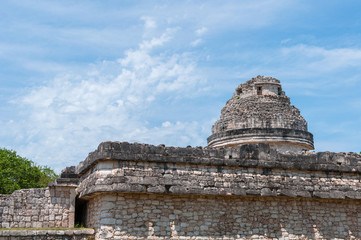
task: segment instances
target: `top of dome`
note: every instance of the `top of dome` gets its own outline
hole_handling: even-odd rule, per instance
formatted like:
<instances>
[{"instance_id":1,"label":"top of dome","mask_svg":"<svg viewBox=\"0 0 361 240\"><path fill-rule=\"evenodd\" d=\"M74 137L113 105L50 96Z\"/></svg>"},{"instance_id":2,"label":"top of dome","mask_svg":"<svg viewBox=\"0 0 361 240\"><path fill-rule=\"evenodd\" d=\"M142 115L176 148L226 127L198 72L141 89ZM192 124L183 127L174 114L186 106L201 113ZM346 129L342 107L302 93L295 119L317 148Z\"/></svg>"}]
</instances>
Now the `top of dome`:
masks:
<instances>
[{"instance_id":1,"label":"top of dome","mask_svg":"<svg viewBox=\"0 0 361 240\"><path fill-rule=\"evenodd\" d=\"M313 149L313 135L307 131L307 123L297 108L290 104L290 100L282 89L281 84L279 80L271 77L258 76L238 86L235 91L231 99L227 101L226 106L222 109L220 119L212 126L212 135L208 139L209 146L213 147L232 146L241 144L265 142L280 145L298 145L297 149Z\"/></svg>"},{"instance_id":2,"label":"top of dome","mask_svg":"<svg viewBox=\"0 0 361 240\"><path fill-rule=\"evenodd\" d=\"M258 75L257 77L252 78L252 79L247 81L246 83L258 83L273 84L280 85L280 80L279 80L275 78L266 76L262 76Z\"/></svg>"}]
</instances>

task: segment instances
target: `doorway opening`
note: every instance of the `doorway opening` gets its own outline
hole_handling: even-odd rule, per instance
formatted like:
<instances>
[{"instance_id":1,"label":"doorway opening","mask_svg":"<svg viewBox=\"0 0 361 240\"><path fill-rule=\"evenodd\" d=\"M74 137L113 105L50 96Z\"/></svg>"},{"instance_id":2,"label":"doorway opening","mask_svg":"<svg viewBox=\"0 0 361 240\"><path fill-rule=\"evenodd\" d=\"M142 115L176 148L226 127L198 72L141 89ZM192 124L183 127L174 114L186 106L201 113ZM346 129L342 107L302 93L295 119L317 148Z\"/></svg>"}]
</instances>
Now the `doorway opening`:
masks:
<instances>
[{"instance_id":1,"label":"doorway opening","mask_svg":"<svg viewBox=\"0 0 361 240\"><path fill-rule=\"evenodd\" d=\"M75 200L75 219L74 226L77 227L87 227L86 224L87 215L88 201L83 199L79 199L78 196L77 196Z\"/></svg>"},{"instance_id":2,"label":"doorway opening","mask_svg":"<svg viewBox=\"0 0 361 240\"><path fill-rule=\"evenodd\" d=\"M262 95L262 88L263 87L259 86L257 88L257 95Z\"/></svg>"}]
</instances>

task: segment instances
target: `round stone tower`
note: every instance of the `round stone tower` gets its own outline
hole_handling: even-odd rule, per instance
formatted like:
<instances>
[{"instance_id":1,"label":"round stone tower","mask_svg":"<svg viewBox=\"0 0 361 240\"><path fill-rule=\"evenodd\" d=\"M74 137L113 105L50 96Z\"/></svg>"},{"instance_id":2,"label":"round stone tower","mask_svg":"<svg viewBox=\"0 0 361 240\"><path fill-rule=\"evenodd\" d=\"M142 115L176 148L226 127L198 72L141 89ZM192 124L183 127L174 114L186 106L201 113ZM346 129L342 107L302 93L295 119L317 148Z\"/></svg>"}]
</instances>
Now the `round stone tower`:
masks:
<instances>
[{"instance_id":1,"label":"round stone tower","mask_svg":"<svg viewBox=\"0 0 361 240\"><path fill-rule=\"evenodd\" d=\"M286 96L282 88L279 80L271 77L258 76L244 83L239 85L232 97L226 104L222 110L220 118L212 127L212 134L208 139L208 146L217 148L222 147L230 147L244 144L261 143L268 143L271 147L276 148L281 151L298 151L314 149L313 142L313 135L307 129L307 123L301 115L299 110L290 104L290 98Z\"/></svg>"}]
</instances>

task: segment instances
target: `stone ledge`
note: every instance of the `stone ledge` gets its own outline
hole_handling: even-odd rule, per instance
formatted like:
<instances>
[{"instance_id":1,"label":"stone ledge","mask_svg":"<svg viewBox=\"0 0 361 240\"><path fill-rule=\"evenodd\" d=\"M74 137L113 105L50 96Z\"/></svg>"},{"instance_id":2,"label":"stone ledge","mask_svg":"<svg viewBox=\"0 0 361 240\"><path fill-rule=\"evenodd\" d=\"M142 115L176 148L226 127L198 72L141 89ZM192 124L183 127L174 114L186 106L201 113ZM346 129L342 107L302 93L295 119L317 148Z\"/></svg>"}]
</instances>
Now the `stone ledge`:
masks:
<instances>
[{"instance_id":1,"label":"stone ledge","mask_svg":"<svg viewBox=\"0 0 361 240\"><path fill-rule=\"evenodd\" d=\"M203 165L225 166L271 168L292 169L314 171L339 172L346 172L361 173L361 155L354 153L312 152L306 152L297 154L293 153L281 153L272 148L267 144L256 144L244 145L232 148L223 148L219 149L198 147L194 148L189 147L185 148L166 147L163 145L158 146L143 144L133 144L125 142L102 142L96 151L89 153L89 156L77 166L77 172L80 176L85 174L90 168L100 161L110 159L124 161L141 161L163 163L181 163Z\"/></svg>"},{"instance_id":2,"label":"stone ledge","mask_svg":"<svg viewBox=\"0 0 361 240\"><path fill-rule=\"evenodd\" d=\"M209 145L220 140L220 139L239 138L250 136L261 136L267 138L267 137L274 138L279 137L280 139L285 138L292 138L299 139L299 141L306 142L313 150L313 135L309 132L301 130L293 129L275 128L269 129L271 128L247 128L245 129L234 129L216 133L207 138L207 141Z\"/></svg>"},{"instance_id":3,"label":"stone ledge","mask_svg":"<svg viewBox=\"0 0 361 240\"><path fill-rule=\"evenodd\" d=\"M34 230L28 229L30 230L19 230L11 229L13 230L0 229L0 237L15 237L36 236L74 236L87 235L92 236L94 233L94 229L76 229L48 230L44 230L38 229Z\"/></svg>"},{"instance_id":4,"label":"stone ledge","mask_svg":"<svg viewBox=\"0 0 361 240\"><path fill-rule=\"evenodd\" d=\"M80 198L103 192L146 193L175 194L185 194L250 196L280 196L314 198L345 199L361 199L361 193L357 190L360 185L360 174L350 173L328 172L316 171L303 171L274 168L242 167L234 167L224 166L220 167L208 165L176 164L159 163L151 162L109 160L105 162L99 162L92 173L88 174L82 181L78 189L79 196Z\"/></svg>"},{"instance_id":5,"label":"stone ledge","mask_svg":"<svg viewBox=\"0 0 361 240\"><path fill-rule=\"evenodd\" d=\"M269 188L264 188L255 190L249 189L220 189L212 188L204 190L200 189L190 189L180 186L171 186L169 190L166 190L165 186L156 186L151 189L139 184L123 184L122 186L118 185L113 186L103 185L98 185L81 193L79 197L86 199L97 194L112 193L137 193L160 194L195 195L231 196L238 197L280 197L301 198L324 199L331 199L338 200L342 199L359 200L361 199L361 193L353 192L329 192L325 191L321 192L304 191L300 191L289 189L283 189L273 190Z\"/></svg>"}]
</instances>

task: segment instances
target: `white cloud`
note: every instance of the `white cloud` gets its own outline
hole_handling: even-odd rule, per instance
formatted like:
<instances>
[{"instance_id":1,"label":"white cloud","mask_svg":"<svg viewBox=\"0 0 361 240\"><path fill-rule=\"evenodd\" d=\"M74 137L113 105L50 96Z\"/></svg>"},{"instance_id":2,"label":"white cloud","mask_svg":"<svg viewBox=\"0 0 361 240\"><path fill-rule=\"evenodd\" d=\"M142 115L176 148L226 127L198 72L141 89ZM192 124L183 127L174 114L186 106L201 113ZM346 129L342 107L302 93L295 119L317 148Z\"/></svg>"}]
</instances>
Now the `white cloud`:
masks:
<instances>
[{"instance_id":1,"label":"white cloud","mask_svg":"<svg viewBox=\"0 0 361 240\"><path fill-rule=\"evenodd\" d=\"M155 20L151 17L142 16L144 17L141 18L144 22L145 29L153 29L157 27Z\"/></svg>"},{"instance_id":2,"label":"white cloud","mask_svg":"<svg viewBox=\"0 0 361 240\"><path fill-rule=\"evenodd\" d=\"M315 46L311 46L300 44L292 47L282 48L281 51L284 57L288 57L297 56L298 60L304 67L317 72L328 72L337 70L343 68L361 66L361 49L343 48L326 49L326 48Z\"/></svg>"},{"instance_id":3,"label":"white cloud","mask_svg":"<svg viewBox=\"0 0 361 240\"><path fill-rule=\"evenodd\" d=\"M143 50L150 50L155 47L162 46L162 45L172 39L172 34L177 30L173 28L168 28L165 33L164 33L159 37L153 38L150 40L145 40L141 43L139 48Z\"/></svg>"},{"instance_id":4,"label":"white cloud","mask_svg":"<svg viewBox=\"0 0 361 240\"><path fill-rule=\"evenodd\" d=\"M7 9L9 20L4 17L2 40L0 44L0 58L5 63L14 63L9 67L5 66L2 71L3 83L8 84L8 71L13 71L19 81L10 85L17 85L15 92L19 96L30 86L40 86L29 91L17 102L18 108L8 105L0 121L0 138L3 146L17 149L22 155L40 163L55 166L58 170L66 165L77 164L103 140L137 141L155 144L162 143L179 146L205 143L204 133L209 134L210 126L215 120L205 123L211 113L218 117L219 111L227 98L226 94L241 82L259 74L279 77L291 98L290 89L301 98L307 95L309 101L329 95L351 96L340 89L347 83L356 92L360 84L361 50L357 48L323 48L324 39L318 39L319 47L302 44L290 46L308 38L292 33L281 38L274 32L274 28L282 25L283 33L297 25L308 5L301 1L276 0L250 1L230 1L226 2L210 1L201 3L193 1L175 2L162 1L157 3L144 1L125 4L121 1L111 4L92 2L75 3L66 1L55 3L45 1L34 4L15 0L15 7ZM194 103L188 99L188 105L200 105L195 116L203 116L202 123L192 120L191 113L178 112L181 100L195 96L206 88L210 89L206 99ZM202 74L210 76L211 82L205 86ZM55 73L59 76L43 84L44 79ZM204 71L200 74L197 69L197 60ZM257 39L263 34L267 34L267 41ZM353 104L356 113L359 108L359 101ZM17 119L16 110L22 115L22 120ZM14 98L7 93L1 99ZM326 44L335 43L330 37ZM189 47L202 45L199 49ZM21 70L27 70L20 77ZM101 58L109 61L98 62ZM330 105L322 105L326 110ZM248 39L250 32L254 36ZM119 53L125 53L120 59Z\"/></svg>"},{"instance_id":5,"label":"white cloud","mask_svg":"<svg viewBox=\"0 0 361 240\"><path fill-rule=\"evenodd\" d=\"M158 38L154 38L140 43L139 48L126 51L125 56L115 61L104 61L93 65L81 73L61 75L43 86L35 88L16 102L21 106L22 114L26 120L17 123L21 133L23 144L19 150L24 156L28 156L41 164L47 164L51 163L59 170L67 165L75 164L84 159L87 153L94 148L102 141L110 140L147 142L153 144L160 143L180 145L187 145L191 142L200 143L204 140L199 137L198 123L177 122L173 124L169 121L165 121L154 127L147 124L147 114L153 106L161 105L163 101L172 101L178 98L191 97L199 93L199 89L204 81L196 69L196 65L189 54L152 54L154 48L162 46L172 39L171 34L167 32ZM164 109L160 108L159 114L164 114Z\"/></svg>"},{"instance_id":6,"label":"white cloud","mask_svg":"<svg viewBox=\"0 0 361 240\"><path fill-rule=\"evenodd\" d=\"M162 123L162 127L170 127L172 124L168 121Z\"/></svg>"},{"instance_id":7,"label":"white cloud","mask_svg":"<svg viewBox=\"0 0 361 240\"><path fill-rule=\"evenodd\" d=\"M201 27L203 28L200 28L195 31L197 35L200 35L198 36L202 35L207 32L208 29L205 27Z\"/></svg>"},{"instance_id":8,"label":"white cloud","mask_svg":"<svg viewBox=\"0 0 361 240\"><path fill-rule=\"evenodd\" d=\"M293 41L289 38L281 40L281 44L286 44L290 42L291 41Z\"/></svg>"},{"instance_id":9,"label":"white cloud","mask_svg":"<svg viewBox=\"0 0 361 240\"><path fill-rule=\"evenodd\" d=\"M286 47L282 47L278 49L271 49L267 52L249 54L245 52L243 61L253 61L256 57L259 66L252 69L246 69L240 72L242 77L246 77L244 73L248 76L258 74L272 76L279 78L283 83L286 88L294 90L296 94L312 96L335 96L342 93L341 88L350 87L355 87L361 83L361 76L358 70L361 66L361 48L328 48L317 46L302 44L292 46ZM333 90L338 89L338 91Z\"/></svg>"},{"instance_id":10,"label":"white cloud","mask_svg":"<svg viewBox=\"0 0 361 240\"><path fill-rule=\"evenodd\" d=\"M196 39L195 41L191 42L191 46L195 47L196 46L200 45L203 41L202 39Z\"/></svg>"}]
</instances>

